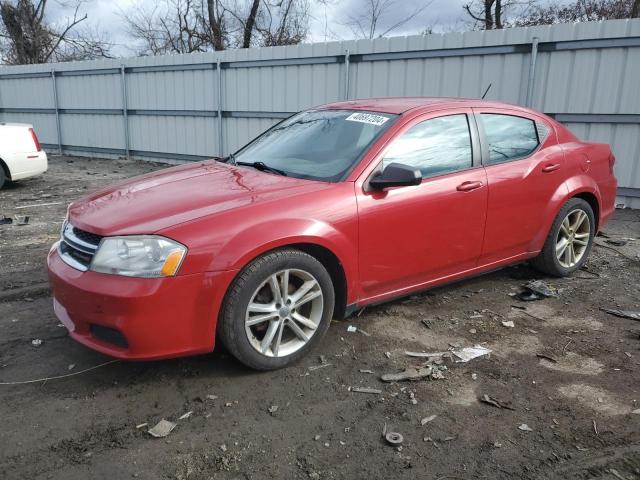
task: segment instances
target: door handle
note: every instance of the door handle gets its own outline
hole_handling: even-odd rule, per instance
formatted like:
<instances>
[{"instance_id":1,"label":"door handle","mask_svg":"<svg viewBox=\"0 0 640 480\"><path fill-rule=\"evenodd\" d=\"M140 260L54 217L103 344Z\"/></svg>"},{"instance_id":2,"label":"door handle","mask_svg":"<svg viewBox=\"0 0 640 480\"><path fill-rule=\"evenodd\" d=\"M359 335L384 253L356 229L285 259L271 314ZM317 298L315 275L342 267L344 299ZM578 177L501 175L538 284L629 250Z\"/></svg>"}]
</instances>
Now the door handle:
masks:
<instances>
[{"instance_id":1,"label":"door handle","mask_svg":"<svg viewBox=\"0 0 640 480\"><path fill-rule=\"evenodd\" d=\"M457 190L460 191L464 191L464 192L473 190L482 187L482 182L478 181L467 181L457 186Z\"/></svg>"},{"instance_id":2,"label":"door handle","mask_svg":"<svg viewBox=\"0 0 640 480\"><path fill-rule=\"evenodd\" d=\"M542 172L547 173L552 172L560 168L560 164L547 164L542 168Z\"/></svg>"}]
</instances>

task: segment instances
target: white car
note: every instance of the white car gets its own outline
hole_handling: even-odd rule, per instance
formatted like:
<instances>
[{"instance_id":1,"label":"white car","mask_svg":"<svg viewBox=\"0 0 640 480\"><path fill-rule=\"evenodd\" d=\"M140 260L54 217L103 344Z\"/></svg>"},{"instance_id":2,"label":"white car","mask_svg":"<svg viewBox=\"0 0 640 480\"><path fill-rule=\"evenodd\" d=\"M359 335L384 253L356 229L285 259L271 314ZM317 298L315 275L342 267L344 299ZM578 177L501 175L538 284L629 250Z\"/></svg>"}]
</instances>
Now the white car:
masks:
<instances>
[{"instance_id":1,"label":"white car","mask_svg":"<svg viewBox=\"0 0 640 480\"><path fill-rule=\"evenodd\" d=\"M31 177L44 173L47 169L48 165L46 153L42 149L33 127L29 124L7 123L0 123L0 190L7 180L14 181Z\"/></svg>"}]
</instances>

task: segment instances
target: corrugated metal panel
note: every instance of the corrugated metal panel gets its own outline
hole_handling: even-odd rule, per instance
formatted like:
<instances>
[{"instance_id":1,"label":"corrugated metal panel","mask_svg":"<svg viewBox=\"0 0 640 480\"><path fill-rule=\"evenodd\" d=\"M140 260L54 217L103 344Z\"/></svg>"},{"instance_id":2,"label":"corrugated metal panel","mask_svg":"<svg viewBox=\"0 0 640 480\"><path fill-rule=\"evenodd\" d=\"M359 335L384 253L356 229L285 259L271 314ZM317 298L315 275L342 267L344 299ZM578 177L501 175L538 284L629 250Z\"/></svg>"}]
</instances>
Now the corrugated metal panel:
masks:
<instances>
[{"instance_id":1,"label":"corrugated metal panel","mask_svg":"<svg viewBox=\"0 0 640 480\"><path fill-rule=\"evenodd\" d=\"M8 67L0 68L0 120L34 123L44 144L98 156L118 156L129 150L141 158L195 159L233 151L290 113L340 99L380 96L449 96L480 97L491 83L487 98L522 104L527 103L533 38L539 42L531 100L533 108L571 120L570 128L583 139L611 143L617 158L616 172L626 195L640 193L640 124L636 120L640 114L640 20L623 20L512 29L310 44L287 47L261 48L197 54ZM57 137L52 70L55 69L62 138ZM121 67L125 69L128 119L125 123ZM131 141L126 145L125 124ZM220 77L223 92L217 92ZM638 204L628 196L627 204ZM224 118L216 118L220 109ZM221 145L219 127L222 120Z\"/></svg>"}]
</instances>

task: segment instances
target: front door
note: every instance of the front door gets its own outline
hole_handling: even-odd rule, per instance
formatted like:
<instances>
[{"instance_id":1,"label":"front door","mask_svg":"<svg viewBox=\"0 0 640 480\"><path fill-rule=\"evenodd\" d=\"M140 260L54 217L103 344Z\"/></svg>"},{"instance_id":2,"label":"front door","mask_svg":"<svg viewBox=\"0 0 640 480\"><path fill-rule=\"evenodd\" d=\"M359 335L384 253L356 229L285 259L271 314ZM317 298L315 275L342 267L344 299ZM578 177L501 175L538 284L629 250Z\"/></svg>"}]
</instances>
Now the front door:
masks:
<instances>
[{"instance_id":1,"label":"front door","mask_svg":"<svg viewBox=\"0 0 640 480\"><path fill-rule=\"evenodd\" d=\"M392 188L382 191L367 191L367 181L355 183L359 219L359 265L363 299L371 299L399 294L440 279L476 267L481 251L485 223L487 199L486 176L481 164L476 126L470 109L459 109L445 114L431 113L408 122L383 150L378 160L379 169L390 163L400 163L420 169L424 180L417 186Z\"/></svg>"}]
</instances>

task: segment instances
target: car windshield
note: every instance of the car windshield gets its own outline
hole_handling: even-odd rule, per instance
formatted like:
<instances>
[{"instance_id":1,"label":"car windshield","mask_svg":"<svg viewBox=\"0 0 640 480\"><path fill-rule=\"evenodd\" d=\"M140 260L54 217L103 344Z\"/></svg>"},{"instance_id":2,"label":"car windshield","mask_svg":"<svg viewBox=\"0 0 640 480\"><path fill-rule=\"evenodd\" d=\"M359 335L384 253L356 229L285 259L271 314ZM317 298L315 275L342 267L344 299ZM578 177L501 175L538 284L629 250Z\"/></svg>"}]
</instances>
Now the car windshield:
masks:
<instances>
[{"instance_id":1,"label":"car windshield","mask_svg":"<svg viewBox=\"0 0 640 480\"><path fill-rule=\"evenodd\" d=\"M239 164L256 164L264 169L279 170L288 176L326 181L339 181L345 178L369 147L393 122L397 115L373 112L340 110L317 110L301 112L278 124L254 140L234 155L235 162Z\"/></svg>"}]
</instances>

